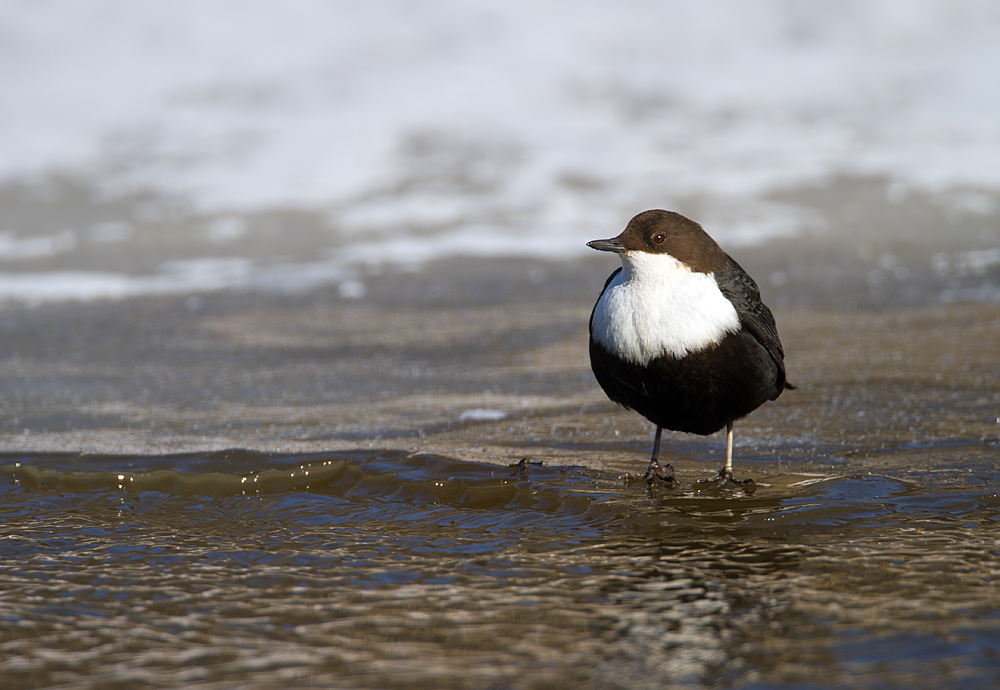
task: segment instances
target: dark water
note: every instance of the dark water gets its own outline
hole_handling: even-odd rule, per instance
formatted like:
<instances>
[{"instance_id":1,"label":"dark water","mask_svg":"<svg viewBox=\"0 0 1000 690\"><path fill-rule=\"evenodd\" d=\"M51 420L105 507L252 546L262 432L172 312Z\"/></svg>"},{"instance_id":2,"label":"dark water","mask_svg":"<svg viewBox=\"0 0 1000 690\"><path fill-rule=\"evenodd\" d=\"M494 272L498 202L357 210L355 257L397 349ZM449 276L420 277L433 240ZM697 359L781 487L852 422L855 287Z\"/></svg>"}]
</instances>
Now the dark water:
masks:
<instances>
[{"instance_id":1,"label":"dark water","mask_svg":"<svg viewBox=\"0 0 1000 690\"><path fill-rule=\"evenodd\" d=\"M675 492L649 492L641 481L581 467L530 465L528 471L399 451L366 451L287 455L240 451L164 456L6 454L0 458L0 666L4 688L263 688L286 687L371 688L951 687L994 688L1000 681L1000 499L995 446L976 444L960 449L964 461L929 469L871 473L811 463L808 473L774 472L753 495L683 486ZM956 453L928 445L924 455Z\"/></svg>"}]
</instances>

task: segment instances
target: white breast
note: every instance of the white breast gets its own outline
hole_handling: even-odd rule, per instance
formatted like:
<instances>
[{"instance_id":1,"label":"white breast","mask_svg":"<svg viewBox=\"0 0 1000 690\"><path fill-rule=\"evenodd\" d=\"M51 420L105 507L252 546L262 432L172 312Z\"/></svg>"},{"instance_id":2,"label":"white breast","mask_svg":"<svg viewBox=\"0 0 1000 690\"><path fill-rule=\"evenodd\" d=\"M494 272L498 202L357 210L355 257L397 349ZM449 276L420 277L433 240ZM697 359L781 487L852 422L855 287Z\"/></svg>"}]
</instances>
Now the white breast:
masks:
<instances>
[{"instance_id":1,"label":"white breast","mask_svg":"<svg viewBox=\"0 0 1000 690\"><path fill-rule=\"evenodd\" d=\"M728 333L736 332L740 326L739 317L733 305L721 292L713 274L694 272L669 255L657 255L641 252L621 253L623 269L606 288L596 307L593 318L592 337L611 352L635 364L644 365L665 354L680 357L720 341Z\"/></svg>"}]
</instances>

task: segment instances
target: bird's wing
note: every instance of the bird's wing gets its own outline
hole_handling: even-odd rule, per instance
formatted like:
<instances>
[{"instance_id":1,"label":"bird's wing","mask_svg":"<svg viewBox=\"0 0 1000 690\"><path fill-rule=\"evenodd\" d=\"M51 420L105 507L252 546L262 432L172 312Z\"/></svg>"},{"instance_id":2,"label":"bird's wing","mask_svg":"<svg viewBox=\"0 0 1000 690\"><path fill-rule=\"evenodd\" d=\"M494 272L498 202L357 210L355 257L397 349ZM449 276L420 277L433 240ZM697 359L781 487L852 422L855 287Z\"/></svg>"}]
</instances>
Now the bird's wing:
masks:
<instances>
[{"instance_id":1,"label":"bird's wing","mask_svg":"<svg viewBox=\"0 0 1000 690\"><path fill-rule=\"evenodd\" d=\"M715 274L716 281L723 294L733 303L741 317L742 325L765 349L777 365L780 373L779 386L785 386L784 352L778 336L774 317L769 309L761 300L759 290L756 284L748 274L737 266L734 270L719 272Z\"/></svg>"}]
</instances>

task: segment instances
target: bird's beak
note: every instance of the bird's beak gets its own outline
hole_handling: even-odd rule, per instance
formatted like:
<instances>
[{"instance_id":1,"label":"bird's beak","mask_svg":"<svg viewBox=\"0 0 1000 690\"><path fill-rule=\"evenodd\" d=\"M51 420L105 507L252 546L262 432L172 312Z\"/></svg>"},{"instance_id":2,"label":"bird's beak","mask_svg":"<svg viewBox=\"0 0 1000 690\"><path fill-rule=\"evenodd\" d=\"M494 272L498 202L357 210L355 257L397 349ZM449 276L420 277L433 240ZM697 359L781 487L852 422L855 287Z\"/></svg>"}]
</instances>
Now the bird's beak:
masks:
<instances>
[{"instance_id":1,"label":"bird's beak","mask_svg":"<svg viewBox=\"0 0 1000 690\"><path fill-rule=\"evenodd\" d=\"M594 249L602 251L607 251L617 253L621 253L626 250L616 238L611 239L595 240L587 243L588 246Z\"/></svg>"}]
</instances>

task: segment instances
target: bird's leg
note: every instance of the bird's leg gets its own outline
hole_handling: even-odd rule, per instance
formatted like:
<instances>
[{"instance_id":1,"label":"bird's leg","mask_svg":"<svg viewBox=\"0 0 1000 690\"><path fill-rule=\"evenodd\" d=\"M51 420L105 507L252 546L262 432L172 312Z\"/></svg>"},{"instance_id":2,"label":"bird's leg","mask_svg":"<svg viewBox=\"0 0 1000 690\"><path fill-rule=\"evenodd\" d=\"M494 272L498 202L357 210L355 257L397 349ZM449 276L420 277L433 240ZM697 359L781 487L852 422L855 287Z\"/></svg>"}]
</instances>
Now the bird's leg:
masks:
<instances>
[{"instance_id":1,"label":"bird's leg","mask_svg":"<svg viewBox=\"0 0 1000 690\"><path fill-rule=\"evenodd\" d=\"M734 440L734 426L732 421L727 423L727 440L726 459L725 466L719 470L718 477L712 482L712 486L719 487L726 485L733 486L739 486L749 493L753 493L756 489L756 482L751 478L746 479L741 482L735 481L733 473L733 465L732 461Z\"/></svg>"},{"instance_id":2,"label":"bird's leg","mask_svg":"<svg viewBox=\"0 0 1000 690\"><path fill-rule=\"evenodd\" d=\"M655 434L654 443L651 459L645 475L646 480L648 485L652 485L656 479L666 483L674 483L673 467L668 463L665 468L661 468L658 462L658 458L662 432L662 427L657 425Z\"/></svg>"},{"instance_id":3,"label":"bird's leg","mask_svg":"<svg viewBox=\"0 0 1000 690\"><path fill-rule=\"evenodd\" d=\"M732 421L727 423L727 438L726 461L725 466L720 474L721 476L732 479L733 475L732 468L732 463L734 436L734 426Z\"/></svg>"}]
</instances>

